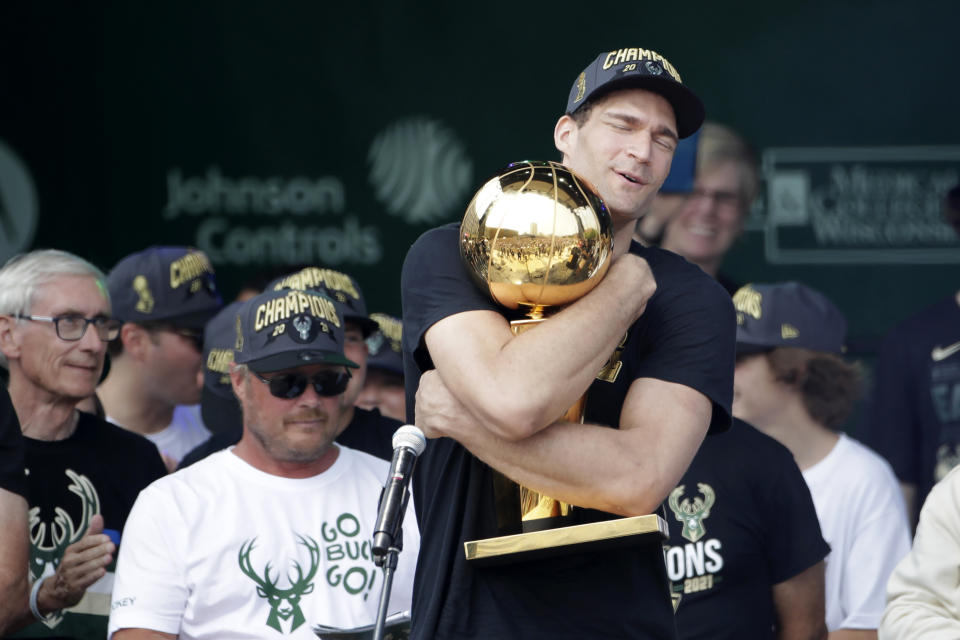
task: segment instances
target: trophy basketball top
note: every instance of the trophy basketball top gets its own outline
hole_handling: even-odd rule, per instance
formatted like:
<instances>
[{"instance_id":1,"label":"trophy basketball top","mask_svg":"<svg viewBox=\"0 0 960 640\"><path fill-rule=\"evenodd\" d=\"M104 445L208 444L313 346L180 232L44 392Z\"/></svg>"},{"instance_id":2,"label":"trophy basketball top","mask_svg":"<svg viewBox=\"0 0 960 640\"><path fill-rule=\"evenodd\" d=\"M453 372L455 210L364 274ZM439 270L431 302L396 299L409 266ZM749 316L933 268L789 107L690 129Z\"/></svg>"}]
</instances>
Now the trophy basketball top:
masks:
<instances>
[{"instance_id":1,"label":"trophy basketball top","mask_svg":"<svg viewBox=\"0 0 960 640\"><path fill-rule=\"evenodd\" d=\"M476 192L465 213L460 230L460 250L463 261L477 285L499 304L511 309L526 308L529 318L541 318L545 308L567 304L586 294L602 279L610 265L613 241L611 217L595 189L583 178L561 164L554 162L525 161L513 163L488 181Z\"/></svg>"}]
</instances>

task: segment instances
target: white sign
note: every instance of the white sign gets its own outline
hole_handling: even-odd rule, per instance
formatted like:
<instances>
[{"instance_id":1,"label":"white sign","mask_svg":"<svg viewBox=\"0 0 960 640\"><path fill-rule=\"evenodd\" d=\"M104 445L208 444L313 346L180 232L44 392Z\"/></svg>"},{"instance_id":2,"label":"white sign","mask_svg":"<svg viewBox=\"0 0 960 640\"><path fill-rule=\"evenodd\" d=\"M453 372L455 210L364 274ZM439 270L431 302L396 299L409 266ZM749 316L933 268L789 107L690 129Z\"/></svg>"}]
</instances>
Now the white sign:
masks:
<instances>
[{"instance_id":1,"label":"white sign","mask_svg":"<svg viewBox=\"0 0 960 640\"><path fill-rule=\"evenodd\" d=\"M763 153L763 168L766 184L765 254L769 262L776 264L887 263L960 263L960 243L954 231L942 218L942 204L946 192L960 181L960 147L863 147L859 148L771 148Z\"/></svg>"}]
</instances>

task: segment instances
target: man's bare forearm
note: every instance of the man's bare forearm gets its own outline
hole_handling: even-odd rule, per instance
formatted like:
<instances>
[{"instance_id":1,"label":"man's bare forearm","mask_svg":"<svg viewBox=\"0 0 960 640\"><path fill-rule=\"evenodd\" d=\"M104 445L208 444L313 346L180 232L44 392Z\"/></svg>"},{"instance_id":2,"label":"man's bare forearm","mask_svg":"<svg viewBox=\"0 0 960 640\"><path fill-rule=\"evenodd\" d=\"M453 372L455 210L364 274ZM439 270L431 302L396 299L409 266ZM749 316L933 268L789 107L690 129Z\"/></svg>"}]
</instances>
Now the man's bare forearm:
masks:
<instances>
[{"instance_id":1,"label":"man's bare forearm","mask_svg":"<svg viewBox=\"0 0 960 640\"><path fill-rule=\"evenodd\" d=\"M638 380L632 387L624 406L620 428L565 422L557 422L523 440L505 440L480 427L458 402L435 373L429 372L423 376L417 398L417 423L429 437L451 436L480 459L517 482L565 502L623 515L638 515L652 512L677 482L698 448L710 422L712 406L705 396L685 386L651 379Z\"/></svg>"},{"instance_id":2,"label":"man's bare forearm","mask_svg":"<svg viewBox=\"0 0 960 640\"><path fill-rule=\"evenodd\" d=\"M823 640L828 637L825 621L825 604L824 563L821 561L789 579L772 586L773 600L777 615L779 631L778 636L779 640Z\"/></svg>"},{"instance_id":3,"label":"man's bare forearm","mask_svg":"<svg viewBox=\"0 0 960 640\"><path fill-rule=\"evenodd\" d=\"M429 329L424 339L441 378L482 426L504 439L522 439L555 421L584 393L632 324L641 314L657 286L645 260L632 255L626 255L614 262L604 280L586 296L541 324L517 336L513 336L506 321L492 312L468 312L446 318Z\"/></svg>"}]
</instances>

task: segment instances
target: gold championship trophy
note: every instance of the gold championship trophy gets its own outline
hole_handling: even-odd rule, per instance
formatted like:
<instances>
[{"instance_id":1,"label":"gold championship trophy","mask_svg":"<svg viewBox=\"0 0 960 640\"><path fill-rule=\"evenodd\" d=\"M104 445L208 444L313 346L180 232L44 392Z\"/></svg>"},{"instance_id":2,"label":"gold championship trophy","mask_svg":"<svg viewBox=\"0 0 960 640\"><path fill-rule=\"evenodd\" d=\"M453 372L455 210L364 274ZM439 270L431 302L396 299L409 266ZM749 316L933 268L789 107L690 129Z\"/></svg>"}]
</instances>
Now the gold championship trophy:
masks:
<instances>
[{"instance_id":1,"label":"gold championship trophy","mask_svg":"<svg viewBox=\"0 0 960 640\"><path fill-rule=\"evenodd\" d=\"M526 161L512 164L478 190L463 217L460 236L461 257L478 286L502 307L525 311L526 318L511 321L512 332L519 334L537 326L549 314L583 296L599 283L610 266L613 242L612 225L608 211L591 184L559 163ZM499 537L465 542L466 558L474 564L495 564L663 539L667 536L666 523L657 514L580 524L575 507L524 487L494 470L494 496ZM561 418L570 422L583 422L586 393Z\"/></svg>"}]
</instances>

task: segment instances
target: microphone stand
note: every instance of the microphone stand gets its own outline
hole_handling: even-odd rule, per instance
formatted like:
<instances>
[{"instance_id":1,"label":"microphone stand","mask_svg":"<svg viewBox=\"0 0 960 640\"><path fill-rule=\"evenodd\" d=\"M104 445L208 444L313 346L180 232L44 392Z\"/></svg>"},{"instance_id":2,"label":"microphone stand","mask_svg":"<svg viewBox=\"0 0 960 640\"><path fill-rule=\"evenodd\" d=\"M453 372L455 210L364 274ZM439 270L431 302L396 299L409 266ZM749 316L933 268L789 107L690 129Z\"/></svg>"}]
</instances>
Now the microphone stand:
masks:
<instances>
[{"instance_id":1,"label":"microphone stand","mask_svg":"<svg viewBox=\"0 0 960 640\"><path fill-rule=\"evenodd\" d=\"M384 568L384 578L373 637L376 640L383 640L383 636L394 572L397 566L399 553L402 549L402 524L410 496L409 483L417 458L426 446L426 440L422 432L413 425L404 425L398 429L393 438L394 454L388 478L381 493L371 550L375 565Z\"/></svg>"},{"instance_id":2,"label":"microphone stand","mask_svg":"<svg viewBox=\"0 0 960 640\"><path fill-rule=\"evenodd\" d=\"M398 563L398 556L402 548L402 534L394 535L395 544L390 545L385 554L374 559L375 564L383 568L384 581L382 586L375 627L373 636L373 640L382 640L385 628L385 621L391 592L394 573Z\"/></svg>"},{"instance_id":3,"label":"microphone stand","mask_svg":"<svg viewBox=\"0 0 960 640\"><path fill-rule=\"evenodd\" d=\"M392 587L394 572L398 563L398 556L403 547L402 536L402 522L410 495L409 489L404 491L394 530L391 536L391 542L383 554L372 551L375 565L383 568L384 577L373 636L373 640L382 640L385 629L385 623Z\"/></svg>"}]
</instances>

